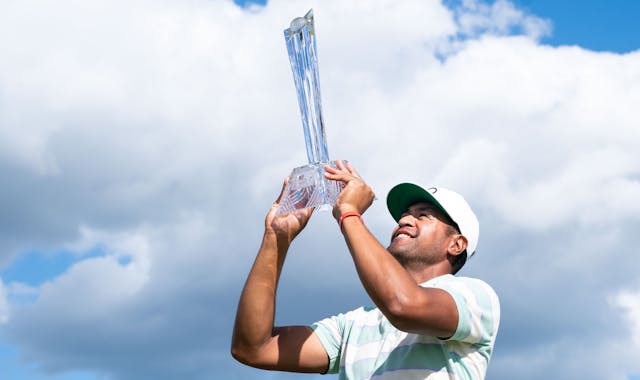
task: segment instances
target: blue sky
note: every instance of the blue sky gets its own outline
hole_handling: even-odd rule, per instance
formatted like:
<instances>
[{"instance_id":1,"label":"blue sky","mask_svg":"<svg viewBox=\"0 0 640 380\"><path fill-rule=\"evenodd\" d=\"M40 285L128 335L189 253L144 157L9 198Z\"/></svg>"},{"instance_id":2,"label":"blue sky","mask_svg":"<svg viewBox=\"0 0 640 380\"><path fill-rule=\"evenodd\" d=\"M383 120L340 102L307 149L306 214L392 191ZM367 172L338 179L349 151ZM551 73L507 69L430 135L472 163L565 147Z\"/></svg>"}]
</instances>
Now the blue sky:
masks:
<instances>
[{"instance_id":1,"label":"blue sky","mask_svg":"<svg viewBox=\"0 0 640 380\"><path fill-rule=\"evenodd\" d=\"M513 2L520 7L541 17L550 19L553 23L553 33L543 41L555 46L562 45L578 45L596 51L609 51L621 53L625 53L637 50L639 44L637 38L638 27L635 21L640 13L640 3L620 0L606 1L586 1L570 0L556 1L520 0Z\"/></svg>"},{"instance_id":2,"label":"blue sky","mask_svg":"<svg viewBox=\"0 0 640 380\"><path fill-rule=\"evenodd\" d=\"M640 172L637 166L637 95L640 3L624 1L503 1L501 7L475 1L407 2L387 14L382 0L363 10L344 8L338 0L312 3L258 2L258 9L240 1L183 4L172 0L77 4L65 2L36 9L12 0L0 5L0 155L0 210L0 322L0 378L15 380L70 380L168 378L271 378L275 375L244 368L228 358L228 335L238 294L259 239L261 221L281 178L304 158L303 153L263 147L301 145L302 139L285 128L298 128L297 111L281 33L289 20L313 5L316 11L323 92L331 152L355 162L381 195L396 181L427 171L431 180L459 187L476 203L483 222L482 253L465 274L486 278L502 296L504 319L489 378L505 379L523 366L524 357L537 365L517 378L537 378L539 371L559 367L552 358L594 340L610 355L599 352L602 370L620 369L615 378L640 379L640 368L623 355L640 356L640 327L632 321L640 310L640 287L634 269L640 262L634 255L623 268L612 264L603 253L627 248L621 242L640 227L637 206ZM304 255L292 255L282 278L279 323L306 323L368 302L330 221L320 213L297 243ZM391 227L382 206L369 211L370 228L384 241ZM308 283L302 274L309 266L332 273L326 288ZM362 11L377 23L361 23L354 33L340 15ZM576 348L574 365L557 371L558 380L584 374L574 367L589 355ZM425 140L401 154L391 148ZM490 252L512 252L508 259L492 256ZM325 255L341 269L334 271L324 260ZM374 36L376 47L369 46L363 36ZM604 195L595 197L588 189L597 187ZM317 378L284 374L275 378ZM424 144L429 144L428 160L423 161ZM295 308L301 296L312 299ZM624 330L610 329L612 319ZM325 282L318 273L310 279Z\"/></svg>"},{"instance_id":3,"label":"blue sky","mask_svg":"<svg viewBox=\"0 0 640 380\"><path fill-rule=\"evenodd\" d=\"M551 21L553 25L553 32L541 41L553 46L566 45L576 45L596 51L608 51L622 53L634 51L639 49L637 18L640 14L640 3L632 1L618 0L607 1L603 0L565 0L561 1L545 0L516 0L512 2L520 8L528 12ZM240 6L247 6L252 4L263 5L267 4L266 0L247 1L239 0L233 1ZM445 0L445 4L458 4L460 0Z\"/></svg>"}]
</instances>

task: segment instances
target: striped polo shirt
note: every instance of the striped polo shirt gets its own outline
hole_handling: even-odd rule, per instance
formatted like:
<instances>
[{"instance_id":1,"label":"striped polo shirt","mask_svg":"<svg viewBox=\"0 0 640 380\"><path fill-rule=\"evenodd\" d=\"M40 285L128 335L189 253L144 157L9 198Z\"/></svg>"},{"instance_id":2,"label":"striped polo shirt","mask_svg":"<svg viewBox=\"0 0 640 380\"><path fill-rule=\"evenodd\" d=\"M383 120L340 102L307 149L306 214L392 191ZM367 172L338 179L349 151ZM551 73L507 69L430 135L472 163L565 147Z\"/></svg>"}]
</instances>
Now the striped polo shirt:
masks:
<instances>
[{"instance_id":1,"label":"striped polo shirt","mask_svg":"<svg viewBox=\"0 0 640 380\"><path fill-rule=\"evenodd\" d=\"M500 309L498 297L491 287L481 280L463 277L457 277L449 274L437 277L420 285L424 287L440 288L451 294L457 306L459 317L457 329L452 337L445 340L430 336L408 333L396 329L378 309L371 307L361 308L316 322L311 326L322 343L330 359L328 373L339 373L339 379L388 379L471 380L484 379L499 325Z\"/></svg>"}]
</instances>

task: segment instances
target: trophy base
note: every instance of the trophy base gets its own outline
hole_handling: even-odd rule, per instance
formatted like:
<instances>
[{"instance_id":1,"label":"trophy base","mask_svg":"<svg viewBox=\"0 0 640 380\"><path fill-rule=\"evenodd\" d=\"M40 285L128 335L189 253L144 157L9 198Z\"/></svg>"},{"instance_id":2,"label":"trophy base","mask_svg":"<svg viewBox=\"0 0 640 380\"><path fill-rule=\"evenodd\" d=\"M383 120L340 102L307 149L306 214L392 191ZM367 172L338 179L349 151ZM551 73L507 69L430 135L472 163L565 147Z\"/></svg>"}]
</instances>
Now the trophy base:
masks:
<instances>
[{"instance_id":1,"label":"trophy base","mask_svg":"<svg viewBox=\"0 0 640 380\"><path fill-rule=\"evenodd\" d=\"M276 212L276 215L287 213L300 209L316 207L322 210L329 209L334 205L340 192L344 188L345 184L339 181L330 180L324 177L325 172L324 167L328 165L332 167L337 167L334 160L330 162L319 162L295 168L290 175L289 180L286 186L279 206Z\"/></svg>"}]
</instances>

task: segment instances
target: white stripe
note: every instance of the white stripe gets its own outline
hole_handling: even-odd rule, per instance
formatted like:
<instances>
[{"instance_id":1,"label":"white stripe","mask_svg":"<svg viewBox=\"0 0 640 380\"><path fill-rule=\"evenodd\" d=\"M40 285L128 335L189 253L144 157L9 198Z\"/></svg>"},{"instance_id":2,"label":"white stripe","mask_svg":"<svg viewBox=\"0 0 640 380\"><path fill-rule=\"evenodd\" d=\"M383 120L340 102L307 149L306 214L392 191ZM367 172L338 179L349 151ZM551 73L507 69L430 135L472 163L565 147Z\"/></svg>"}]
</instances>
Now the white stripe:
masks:
<instances>
[{"instance_id":1,"label":"white stripe","mask_svg":"<svg viewBox=\"0 0 640 380\"><path fill-rule=\"evenodd\" d=\"M485 288L486 293L489 294L491 303L493 323L493 337L497 336L497 331L499 326L500 318L500 306L499 299L497 295L493 289L486 283L482 282L482 283Z\"/></svg>"},{"instance_id":2,"label":"white stripe","mask_svg":"<svg viewBox=\"0 0 640 380\"><path fill-rule=\"evenodd\" d=\"M383 341L379 340L358 346L352 343L349 344L348 349L343 351L344 353L342 364L346 366L349 366L360 360L377 359L388 356L390 352L399 347L411 345L411 344L415 343L415 335L406 333L396 330L396 332L388 334ZM406 338L406 342L402 340ZM398 344L402 342L402 345Z\"/></svg>"},{"instance_id":3,"label":"white stripe","mask_svg":"<svg viewBox=\"0 0 640 380\"><path fill-rule=\"evenodd\" d=\"M371 377L372 380L396 380L400 379L405 380L424 380L428 378L430 380L454 380L458 378L453 374L449 374L446 370L442 370L437 372L423 369L418 370L414 370L404 369L405 370L389 371L384 373L378 376Z\"/></svg>"},{"instance_id":4,"label":"white stripe","mask_svg":"<svg viewBox=\"0 0 640 380\"><path fill-rule=\"evenodd\" d=\"M324 321L323 320L323 324L329 331L333 340L337 343L340 344L342 341L342 336L340 331L338 327L338 324L336 320L332 318L329 318Z\"/></svg>"},{"instance_id":5,"label":"white stripe","mask_svg":"<svg viewBox=\"0 0 640 380\"><path fill-rule=\"evenodd\" d=\"M344 315L346 319L352 321L355 327L376 327L380 325L387 318L376 308L367 312L364 308L361 307L357 309L349 312Z\"/></svg>"}]
</instances>

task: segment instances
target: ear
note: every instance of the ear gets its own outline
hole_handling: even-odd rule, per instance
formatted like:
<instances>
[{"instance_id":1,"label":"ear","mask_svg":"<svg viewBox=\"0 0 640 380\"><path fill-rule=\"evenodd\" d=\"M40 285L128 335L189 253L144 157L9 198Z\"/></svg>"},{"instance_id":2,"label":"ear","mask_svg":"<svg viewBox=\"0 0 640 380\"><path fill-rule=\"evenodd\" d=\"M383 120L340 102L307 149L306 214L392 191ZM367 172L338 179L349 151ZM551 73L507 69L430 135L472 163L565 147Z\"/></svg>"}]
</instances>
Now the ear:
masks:
<instances>
[{"instance_id":1,"label":"ear","mask_svg":"<svg viewBox=\"0 0 640 380\"><path fill-rule=\"evenodd\" d=\"M447 251L447 253L453 256L456 256L462 253L467 248L468 242L467 238L460 234L454 234L451 239Z\"/></svg>"}]
</instances>

